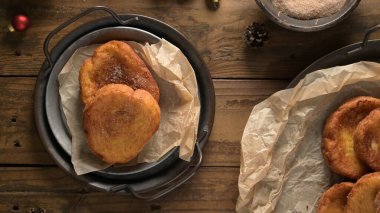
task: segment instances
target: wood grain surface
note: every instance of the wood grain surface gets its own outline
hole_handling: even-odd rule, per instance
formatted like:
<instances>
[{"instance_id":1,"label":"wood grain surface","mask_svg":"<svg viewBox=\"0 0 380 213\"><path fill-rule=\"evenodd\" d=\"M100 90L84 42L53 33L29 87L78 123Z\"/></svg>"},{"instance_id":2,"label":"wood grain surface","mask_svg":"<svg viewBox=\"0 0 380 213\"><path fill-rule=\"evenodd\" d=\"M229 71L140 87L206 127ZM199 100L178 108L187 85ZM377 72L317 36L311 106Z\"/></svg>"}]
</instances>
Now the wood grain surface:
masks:
<instances>
[{"instance_id":1,"label":"wood grain surface","mask_svg":"<svg viewBox=\"0 0 380 213\"><path fill-rule=\"evenodd\" d=\"M210 10L204 0L113 0L106 1L96 0L37 1L33 0L0 0L0 212L20 213L75 212L215 212L234 212L238 191L238 181L240 158L240 142L244 127L250 113L255 105L277 91L286 88L287 84L300 72L318 58L336 49L362 40L364 34L368 28L380 23L380 2L376 0L363 0L356 10L346 19L334 27L320 32L308 33L293 32L282 28L271 22L257 6L254 0L222 0L219 10ZM214 83L216 95L216 111L213 131L205 148L202 166L193 178L165 197L149 202L138 200L128 195L123 196L95 191L66 174L58 168L43 146L34 125L33 108L34 87L39 70L45 58L42 47L46 36L59 25L88 8L97 5L108 6L121 14L140 14L152 17L167 23L183 33L199 52L209 68ZM269 40L262 48L254 49L247 46L242 39L245 27L253 22L264 23L269 33ZM9 33L6 29L13 15L24 12L31 19L31 25L28 31ZM89 21L106 16L101 12L96 12L80 20L57 35L52 42L52 47L70 31ZM380 34L376 33L372 38L379 38Z\"/></svg>"},{"instance_id":2,"label":"wood grain surface","mask_svg":"<svg viewBox=\"0 0 380 213\"><path fill-rule=\"evenodd\" d=\"M366 0L362 2L350 17L334 27L324 31L312 33L293 32L282 28L270 21L256 5L253 0L242 0L238 1L228 0L222 1L220 9L215 11L208 10L204 0L164 0L160 1L154 0L105 1L97 0L84 0L80 1L68 0L63 3L59 0L41 1L37 2L32 0L0 0L0 26L6 26L14 13L25 11L30 17L32 25L27 32L13 34L1 32L0 37L1 44L0 53L2 59L0 63L0 75L11 75L36 76L44 59L42 45L47 34L70 17L74 16L89 7L97 5L107 6L120 13L132 13L146 15L163 21L174 27L184 34L194 45L198 50L207 64L214 78L249 78L272 79L290 79L294 77L304 68L320 57L338 48L361 40L366 30L379 22L380 13L378 0ZM254 21L265 24L270 34L268 42L263 48L257 49L248 48L241 39L246 26ZM104 16L100 11L80 21L57 36L57 41L67 32L87 21Z\"/></svg>"},{"instance_id":3,"label":"wood grain surface","mask_svg":"<svg viewBox=\"0 0 380 213\"><path fill-rule=\"evenodd\" d=\"M226 168L220 167L212 168L201 168L193 178L167 196L151 202L137 200L129 195L118 195L93 191L87 188L67 175L57 168L39 168L20 167L16 168L3 168L0 172L0 180L2 184L0 191L0 212L32 212L33 208L37 213L42 209L46 212L89 212L178 212L182 211L191 212L230 212L234 210L236 200L238 193L236 181L239 173L239 168Z\"/></svg>"},{"instance_id":4,"label":"wood grain surface","mask_svg":"<svg viewBox=\"0 0 380 213\"><path fill-rule=\"evenodd\" d=\"M227 80L214 80L214 84L216 93L216 112L214 126L209 142L205 148L205 154L203 165L208 166L239 166L240 152L240 141L244 127L253 106L261 101L273 93L286 87L288 81L282 81L242 80L237 81ZM0 164L22 164L55 165L44 148L40 140L34 125L33 110L33 93L36 78L30 77L8 77L6 78L0 78L0 108L1 113L0 116L0 151Z\"/></svg>"},{"instance_id":5,"label":"wood grain surface","mask_svg":"<svg viewBox=\"0 0 380 213\"><path fill-rule=\"evenodd\" d=\"M30 212L43 210L47 212L177 212L181 211L190 212L229 212L234 211L237 194L237 180L239 172L240 146L240 139L246 122L253 106L273 93L286 87L289 81L271 80L214 80L216 96L216 109L215 122L211 136L204 150L204 160L198 173L189 181L166 197L152 202L139 201L129 196L121 196L95 192L79 182L56 167L53 161L45 150L39 138L34 125L33 112L33 93L36 77L1 77L0 82L0 128L0 181L0 212Z\"/></svg>"}]
</instances>

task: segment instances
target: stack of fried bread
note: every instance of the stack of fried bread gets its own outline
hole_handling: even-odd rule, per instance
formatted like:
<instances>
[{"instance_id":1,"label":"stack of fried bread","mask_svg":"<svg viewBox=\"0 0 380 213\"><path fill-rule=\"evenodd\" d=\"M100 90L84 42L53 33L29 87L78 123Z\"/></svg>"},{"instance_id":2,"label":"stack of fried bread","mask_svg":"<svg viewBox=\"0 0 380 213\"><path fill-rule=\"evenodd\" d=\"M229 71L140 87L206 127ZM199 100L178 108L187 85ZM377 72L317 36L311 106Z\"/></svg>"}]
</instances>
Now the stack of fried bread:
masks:
<instances>
[{"instance_id":1,"label":"stack of fried bread","mask_svg":"<svg viewBox=\"0 0 380 213\"><path fill-rule=\"evenodd\" d=\"M317 212L320 213L376 213L380 212L380 172L373 172L365 175L358 179L356 183L346 182L339 183L334 185L324 192L319 201Z\"/></svg>"},{"instance_id":2,"label":"stack of fried bread","mask_svg":"<svg viewBox=\"0 0 380 213\"><path fill-rule=\"evenodd\" d=\"M367 96L360 96L351 99L340 106L336 111L331 114L327 120L323 131L322 150L324 158L331 170L339 175L350 179L357 180L356 183L344 182L336 184L326 191L319 200L318 213L333 212L347 212L351 213L358 212L363 213L380 212L380 118L380 99Z\"/></svg>"},{"instance_id":3,"label":"stack of fried bread","mask_svg":"<svg viewBox=\"0 0 380 213\"><path fill-rule=\"evenodd\" d=\"M87 59L81 67L79 79L81 88L81 97L84 104L84 114L83 123L89 149L104 161L110 164L120 164L128 162L136 157L157 130L160 122L159 89L157 84L143 60L137 54L127 43L120 41L110 41L98 47L95 51L92 57Z\"/></svg>"}]
</instances>

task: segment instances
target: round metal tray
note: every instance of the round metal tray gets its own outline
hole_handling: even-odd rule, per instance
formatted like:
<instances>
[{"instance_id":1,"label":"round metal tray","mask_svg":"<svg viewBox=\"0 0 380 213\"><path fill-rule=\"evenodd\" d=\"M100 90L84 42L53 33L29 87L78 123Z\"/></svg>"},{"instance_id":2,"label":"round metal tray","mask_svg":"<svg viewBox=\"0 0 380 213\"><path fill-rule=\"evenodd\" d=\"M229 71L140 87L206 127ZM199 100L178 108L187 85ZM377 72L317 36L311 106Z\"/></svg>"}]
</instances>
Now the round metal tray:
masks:
<instances>
[{"instance_id":1,"label":"round metal tray","mask_svg":"<svg viewBox=\"0 0 380 213\"><path fill-rule=\"evenodd\" d=\"M126 194L130 192L136 197L149 200L155 199L171 191L192 177L200 166L202 158L202 148L207 141L210 134L214 118L215 104L215 98L213 84L208 70L201 57L196 50L183 35L168 25L155 19L144 16L131 14L129 15L118 15L108 8L102 7L95 7L87 10L64 23L51 32L47 37L44 44L44 50L46 59L41 68L35 88L34 109L36 126L43 143L47 150L59 166L75 178L84 182L90 186L102 191L115 192L122 194ZM47 108L51 107L56 109L60 107L56 99L48 99L47 95L54 95L56 91L46 91L58 82L48 84L56 80L52 73L54 67L58 67L62 65L69 52L73 51L76 41L90 35L94 32L105 32L109 28L120 29L127 26L139 30L148 32L159 38L164 38L180 49L184 53L195 70L198 86L201 105L201 109L196 147L194 154L190 162L182 161L174 154L168 156L175 156L174 160L168 164L164 161L148 168L154 168L154 175L149 172L145 174L133 173L139 178L116 178L115 174L109 173L105 176L95 172L78 176L73 169L70 156L67 152L69 149L63 146L57 135L57 129L52 129L50 124L55 122L50 117L50 123L47 115ZM49 52L49 43L53 36L66 27L80 18L98 9L107 12L112 16L106 18L98 19L83 25L73 30L57 43L53 49ZM62 119L62 115L55 114L56 119ZM53 100L51 104L45 102L46 99ZM61 120L59 125L64 126L64 120ZM93 40L101 39L94 35Z\"/></svg>"},{"instance_id":2,"label":"round metal tray","mask_svg":"<svg viewBox=\"0 0 380 213\"><path fill-rule=\"evenodd\" d=\"M65 115L63 113L59 96L59 92L58 75L68 60L76 50L82 47L94 44L100 44L112 40L129 40L143 43L147 42L153 44L159 41L158 37L146 31L130 27L121 26L119 27L113 27L98 29L83 36L68 46L58 59L52 68L47 84L45 100L46 112L46 116L51 130L57 141L67 154L71 156L71 137L69 128L67 127ZM106 169L95 172L96 174L107 177L124 180L130 180L143 178L153 174L171 165L178 157L178 148L174 148L165 155L158 161L153 163L144 163L131 166L126 166L120 165L116 167L112 166Z\"/></svg>"},{"instance_id":3,"label":"round metal tray","mask_svg":"<svg viewBox=\"0 0 380 213\"><path fill-rule=\"evenodd\" d=\"M287 88L293 88L308 74L318 70L329 68L337 66L342 66L363 61L368 61L380 63L380 40L369 40L371 34L376 31L380 29L380 24L371 28L366 32L362 42L360 42L345 46L326 55L317 60L306 68L293 79L290 83ZM333 173L330 180L330 185L346 181L353 181ZM376 97L380 94L369 94ZM368 95L366 94L360 94L363 95Z\"/></svg>"}]
</instances>

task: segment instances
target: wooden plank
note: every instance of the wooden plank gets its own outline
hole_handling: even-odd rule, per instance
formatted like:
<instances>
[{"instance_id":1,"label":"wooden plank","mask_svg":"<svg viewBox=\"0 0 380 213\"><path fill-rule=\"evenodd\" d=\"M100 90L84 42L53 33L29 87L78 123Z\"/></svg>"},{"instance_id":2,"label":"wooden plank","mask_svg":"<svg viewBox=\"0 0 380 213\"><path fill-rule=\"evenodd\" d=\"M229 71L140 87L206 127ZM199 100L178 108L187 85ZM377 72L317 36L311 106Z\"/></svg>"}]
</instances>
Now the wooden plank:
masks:
<instances>
[{"instance_id":1,"label":"wooden plank","mask_svg":"<svg viewBox=\"0 0 380 213\"><path fill-rule=\"evenodd\" d=\"M216 96L216 112L214 126L209 142L205 148L203 165L208 166L239 166L240 154L240 141L243 129L253 106L261 101L276 91L284 88L288 82L286 81L242 80L237 81L225 80L214 80ZM33 114L33 94L35 78L3 77L0 80L0 110L2 113L0 115L0 164L38 164L49 165L54 164L42 145L35 128Z\"/></svg>"},{"instance_id":2,"label":"wooden plank","mask_svg":"<svg viewBox=\"0 0 380 213\"><path fill-rule=\"evenodd\" d=\"M176 212L180 211L199 212L233 212L238 194L237 180L239 172L239 168L201 168L194 177L174 191L170 193L166 196L157 200L149 202L138 200L128 195L117 195L113 194L82 190L83 186L78 183L57 168L2 168L0 178L0 212L31 212L31 208L37 210L42 209L46 212L157 212Z\"/></svg>"},{"instance_id":3,"label":"wooden plank","mask_svg":"<svg viewBox=\"0 0 380 213\"><path fill-rule=\"evenodd\" d=\"M34 124L33 107L33 96L34 92L35 78L0 78L0 129L0 164L11 164L15 163L20 164L50 164L54 163L43 147Z\"/></svg>"},{"instance_id":4,"label":"wooden plank","mask_svg":"<svg viewBox=\"0 0 380 213\"><path fill-rule=\"evenodd\" d=\"M240 166L240 143L243 131L246 123L254 105L255 105L262 101L273 93L277 91L285 88L288 82L284 81L234 80L236 81L224 80L214 80L214 84L216 96L216 111L212 134L209 139L209 143L205 146L204 163L206 165L219 166Z\"/></svg>"},{"instance_id":5,"label":"wooden plank","mask_svg":"<svg viewBox=\"0 0 380 213\"><path fill-rule=\"evenodd\" d=\"M62 193L31 193L27 192L17 193L0 193L0 211L14 213L22 212L33 213L60 213L64 212L73 213L102 213L106 212L119 213L129 213L162 212L169 213L186 212L209 213L235 212L236 199L226 200L226 199L214 201L215 200L200 200L196 199L185 201L168 200L166 201L151 201L147 202L139 201L133 198L110 195L106 194L84 194ZM227 190L225 194L231 194Z\"/></svg>"},{"instance_id":6,"label":"wooden plank","mask_svg":"<svg viewBox=\"0 0 380 213\"><path fill-rule=\"evenodd\" d=\"M245 78L278 79L290 79L294 77L303 69L317 59L326 54L343 46L362 40L365 31L370 27L377 24L380 13L378 0L370 0L362 1L358 7L350 17L334 27L320 32L308 33L291 32L280 27L268 19L252 0L242 0L237 3L233 1L223 1L219 10L215 11L208 10L204 1L181 1L131 0L127 3L123 1L108 1L92 0L82 1L68 0L63 4L58 0L47 1L36 4L18 0L6 1L2 0L0 11L0 26L6 26L13 15L19 11L27 12L32 22L32 26L25 33L0 33L0 54L2 58L0 62L0 75L37 75L44 58L42 48L43 42L48 33L69 18L94 5L105 5L120 13L128 12L146 15L159 19L173 26L184 34L200 53L207 64L214 78ZM252 49L247 47L241 39L246 26L253 21L264 23L271 34L267 44L261 49ZM103 16L102 13L96 13L78 23ZM56 41L73 28L69 29L58 35Z\"/></svg>"},{"instance_id":7,"label":"wooden plank","mask_svg":"<svg viewBox=\"0 0 380 213\"><path fill-rule=\"evenodd\" d=\"M14 192L27 191L50 192L58 192L66 193L64 192L78 193L82 192L89 191L89 189L79 181L67 174L62 170L55 166L49 167L2 167L0 171L0 192Z\"/></svg>"}]
</instances>

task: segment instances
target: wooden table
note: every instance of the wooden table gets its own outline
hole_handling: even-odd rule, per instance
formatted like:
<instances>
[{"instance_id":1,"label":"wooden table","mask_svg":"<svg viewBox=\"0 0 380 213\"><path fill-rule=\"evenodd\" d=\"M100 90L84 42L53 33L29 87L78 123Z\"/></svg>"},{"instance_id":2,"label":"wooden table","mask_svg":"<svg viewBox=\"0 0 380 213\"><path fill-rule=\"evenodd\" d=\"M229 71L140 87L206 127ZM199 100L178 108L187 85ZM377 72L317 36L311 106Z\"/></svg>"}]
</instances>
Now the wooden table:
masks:
<instances>
[{"instance_id":1,"label":"wooden table","mask_svg":"<svg viewBox=\"0 0 380 213\"><path fill-rule=\"evenodd\" d=\"M14 13L24 12L28 14L32 23L30 29L22 33L14 33L0 32L0 199L0 212L167 212L233 212L238 194L237 182L239 173L240 141L244 127L253 106L275 92L284 88L301 70L320 57L338 48L361 40L366 29L380 22L380 2L376 0L364 0L350 17L331 29L314 33L302 33L285 30L270 21L258 8L253 0L222 0L220 8L215 11L209 10L203 0L158 1L154 0L105 1L95 0L40 1L18 0L0 0L0 27L6 27ZM47 34L64 21L87 8L96 5L105 5L121 13L129 12L146 15L162 20L182 32L196 47L209 67L213 79L216 92L216 114L212 134L204 150L204 160L198 173L189 181L165 197L151 202L140 201L130 196L120 196L98 192L89 189L59 169L44 148L36 131L33 115L33 92L37 75L44 59L42 45ZM251 49L244 44L242 37L245 27L253 21L264 23L270 33L268 43L260 49ZM100 12L81 22L104 16ZM57 40L67 32L74 28L70 28L60 35Z\"/></svg>"}]
</instances>

